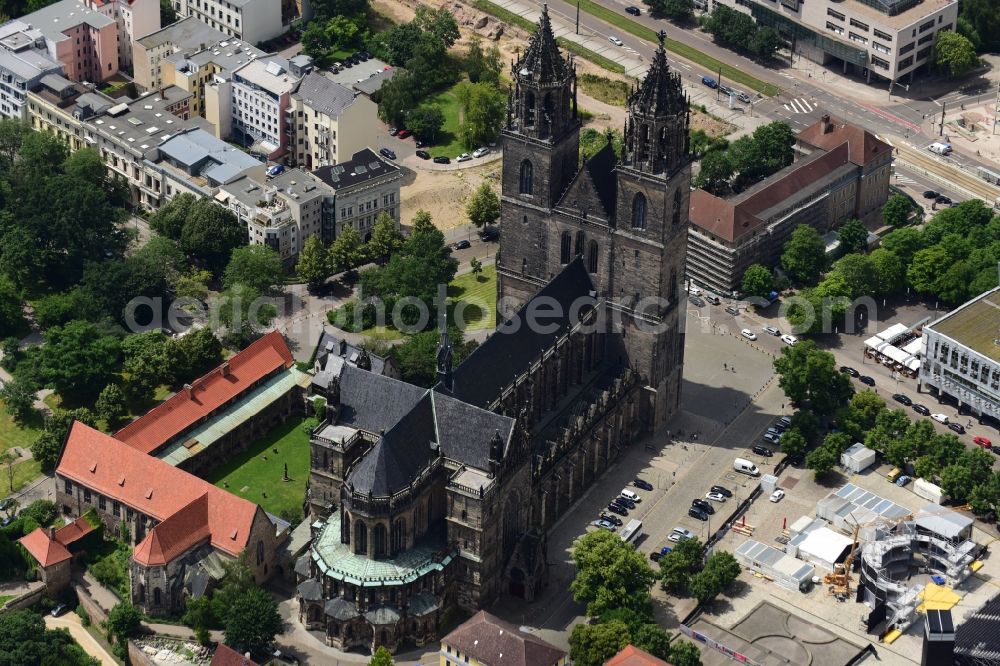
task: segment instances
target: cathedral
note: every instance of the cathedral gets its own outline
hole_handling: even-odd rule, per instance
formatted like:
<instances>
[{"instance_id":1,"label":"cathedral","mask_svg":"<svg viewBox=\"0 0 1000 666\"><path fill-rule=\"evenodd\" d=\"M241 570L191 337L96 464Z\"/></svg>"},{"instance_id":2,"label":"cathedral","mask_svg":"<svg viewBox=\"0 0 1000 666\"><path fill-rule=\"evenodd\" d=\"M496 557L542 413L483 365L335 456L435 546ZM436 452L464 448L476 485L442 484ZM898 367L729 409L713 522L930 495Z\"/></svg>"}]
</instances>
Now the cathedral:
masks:
<instances>
[{"instance_id":1,"label":"cathedral","mask_svg":"<svg viewBox=\"0 0 1000 666\"><path fill-rule=\"evenodd\" d=\"M457 366L447 334L443 332L437 355L438 384L424 390L328 353L312 383L312 395L326 400L326 416L310 437L311 463L308 498L312 530L311 548L295 565L300 622L339 649L418 646L437 640L450 608L474 612L509 594L530 602L547 585L547 530L621 454L638 434L654 430L677 409L681 378L683 325L679 276L683 275L689 187L688 112L679 77L669 70L662 41L646 78L631 96L622 157L609 145L581 164L574 64L558 50L545 9L535 36L512 72L514 82L503 140L502 240L498 270L498 329ZM544 327L526 324L542 302L548 311Z\"/></svg>"}]
</instances>

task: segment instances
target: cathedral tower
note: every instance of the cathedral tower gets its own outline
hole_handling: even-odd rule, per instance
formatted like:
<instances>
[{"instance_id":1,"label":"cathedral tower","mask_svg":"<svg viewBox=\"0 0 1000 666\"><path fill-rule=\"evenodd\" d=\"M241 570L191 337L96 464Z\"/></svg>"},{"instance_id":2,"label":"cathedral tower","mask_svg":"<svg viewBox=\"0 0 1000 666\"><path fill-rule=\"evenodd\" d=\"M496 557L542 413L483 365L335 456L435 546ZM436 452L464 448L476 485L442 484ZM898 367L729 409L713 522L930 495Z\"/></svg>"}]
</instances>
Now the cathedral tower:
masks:
<instances>
[{"instance_id":1,"label":"cathedral tower","mask_svg":"<svg viewBox=\"0 0 1000 666\"><path fill-rule=\"evenodd\" d=\"M501 223L504 247L498 262L498 289L501 302L523 303L551 277L548 258L553 249L548 247L546 224L556 203L578 169L580 123L576 106L576 74L572 58L564 58L558 49L546 8L544 4L538 27L522 57L512 65L511 76L514 86L510 93L507 124L502 133L503 158ZM518 308L500 306L500 316L509 315Z\"/></svg>"},{"instance_id":2,"label":"cathedral tower","mask_svg":"<svg viewBox=\"0 0 1000 666\"><path fill-rule=\"evenodd\" d=\"M689 218L688 213L691 176L689 154L689 101L684 94L679 73L670 70L664 46L665 34L661 31L659 47L643 82L630 96L621 160L616 168L616 202L612 292L609 296L626 316L623 321L625 338L631 364L646 381L649 391L651 426L658 426L677 409L680 393L684 338L683 283Z\"/></svg>"}]
</instances>

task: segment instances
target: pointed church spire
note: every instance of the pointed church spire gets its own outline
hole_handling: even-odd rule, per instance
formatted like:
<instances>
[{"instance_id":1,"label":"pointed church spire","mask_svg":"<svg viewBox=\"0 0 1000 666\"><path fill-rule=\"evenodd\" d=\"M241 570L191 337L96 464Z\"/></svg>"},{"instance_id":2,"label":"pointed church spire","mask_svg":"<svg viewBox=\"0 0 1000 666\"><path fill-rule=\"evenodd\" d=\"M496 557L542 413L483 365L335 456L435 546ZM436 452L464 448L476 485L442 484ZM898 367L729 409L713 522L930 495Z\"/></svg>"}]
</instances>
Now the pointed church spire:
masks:
<instances>
[{"instance_id":1,"label":"pointed church spire","mask_svg":"<svg viewBox=\"0 0 1000 666\"><path fill-rule=\"evenodd\" d=\"M666 32L662 30L658 34L659 45L644 79L629 101L629 107L635 106L645 111L650 116L657 116L676 113L686 106L686 102L679 73L671 71L667 59L665 46Z\"/></svg>"},{"instance_id":2,"label":"pointed church spire","mask_svg":"<svg viewBox=\"0 0 1000 666\"><path fill-rule=\"evenodd\" d=\"M542 11L538 24L538 28L532 36L527 49L517 66L517 74L521 77L526 77L540 83L554 83L563 81L570 72L570 65L560 52L554 35L548 13L547 4L543 4Z\"/></svg>"}]
</instances>

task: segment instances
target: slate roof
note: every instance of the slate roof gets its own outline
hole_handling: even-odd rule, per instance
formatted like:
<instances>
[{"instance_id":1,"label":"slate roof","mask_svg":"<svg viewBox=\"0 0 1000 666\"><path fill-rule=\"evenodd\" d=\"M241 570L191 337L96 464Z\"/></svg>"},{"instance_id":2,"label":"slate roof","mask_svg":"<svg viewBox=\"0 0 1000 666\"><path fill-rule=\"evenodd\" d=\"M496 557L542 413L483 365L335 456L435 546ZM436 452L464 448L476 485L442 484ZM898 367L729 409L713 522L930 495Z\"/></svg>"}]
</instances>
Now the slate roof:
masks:
<instances>
[{"instance_id":1,"label":"slate roof","mask_svg":"<svg viewBox=\"0 0 1000 666\"><path fill-rule=\"evenodd\" d=\"M576 299L588 297L595 289L581 258L577 257L536 294L532 300L551 299L560 306L560 317L539 316L539 322L555 327L553 332L539 332L526 325L527 304L510 320L502 325L454 370L452 395L465 402L486 409L515 378L526 371L530 364L538 358L542 351L549 347L575 323L571 319L571 306ZM510 321L519 321L520 325L511 333Z\"/></svg>"},{"instance_id":2,"label":"slate roof","mask_svg":"<svg viewBox=\"0 0 1000 666\"><path fill-rule=\"evenodd\" d=\"M667 34L663 30L659 34L659 45L644 79L636 91L630 96L629 107L636 109L646 116L655 116L684 113L688 107L688 101L684 94L680 74L670 70L667 60L664 41Z\"/></svg>"},{"instance_id":3,"label":"slate roof","mask_svg":"<svg viewBox=\"0 0 1000 666\"><path fill-rule=\"evenodd\" d=\"M530 39L529 44L522 59L516 65L516 74L529 80L547 82L563 80L571 71L569 63L562 56L557 45L548 14L547 5L543 6L537 29ZM528 74L520 74L526 70Z\"/></svg>"},{"instance_id":4,"label":"slate roof","mask_svg":"<svg viewBox=\"0 0 1000 666\"><path fill-rule=\"evenodd\" d=\"M352 619L356 617L360 614L355 604L341 597L334 597L326 602L324 609L325 614L336 619L344 621Z\"/></svg>"},{"instance_id":5,"label":"slate roof","mask_svg":"<svg viewBox=\"0 0 1000 666\"><path fill-rule=\"evenodd\" d=\"M351 365L357 365L355 355L360 355L364 349L337 337L328 331L324 330L317 345L316 360L325 370L327 360L332 354L342 357ZM387 358L369 352L368 355L371 362L371 372L377 374L384 374Z\"/></svg>"},{"instance_id":6,"label":"slate roof","mask_svg":"<svg viewBox=\"0 0 1000 666\"><path fill-rule=\"evenodd\" d=\"M484 471L489 471L490 443L495 434L499 434L502 441L506 444L513 432L514 419L474 407L441 393L431 393L437 425L437 442L443 455L450 459L460 461Z\"/></svg>"},{"instance_id":7,"label":"slate roof","mask_svg":"<svg viewBox=\"0 0 1000 666\"><path fill-rule=\"evenodd\" d=\"M398 175L400 171L398 166L387 161L367 147L354 154L350 160L333 165L320 166L311 173L335 190L348 187L380 177Z\"/></svg>"},{"instance_id":8,"label":"slate roof","mask_svg":"<svg viewBox=\"0 0 1000 666\"><path fill-rule=\"evenodd\" d=\"M298 585L297 590L298 595L303 599L309 601L316 601L322 598L323 594L322 585L319 581L309 578Z\"/></svg>"},{"instance_id":9,"label":"slate roof","mask_svg":"<svg viewBox=\"0 0 1000 666\"><path fill-rule=\"evenodd\" d=\"M484 611L481 611L440 640L443 645L450 646L466 656L466 661L476 660L486 664L503 664L507 666L556 666L560 660L568 656L566 652Z\"/></svg>"},{"instance_id":10,"label":"slate roof","mask_svg":"<svg viewBox=\"0 0 1000 666\"><path fill-rule=\"evenodd\" d=\"M397 623L402 616L400 611L396 607L383 605L375 608L365 613L365 618L373 625L388 625Z\"/></svg>"},{"instance_id":11,"label":"slate roof","mask_svg":"<svg viewBox=\"0 0 1000 666\"><path fill-rule=\"evenodd\" d=\"M410 598L408 611L411 616L423 616L439 608L440 604L436 596L429 591L423 591Z\"/></svg>"},{"instance_id":12,"label":"slate roof","mask_svg":"<svg viewBox=\"0 0 1000 666\"><path fill-rule=\"evenodd\" d=\"M345 365L340 376L341 409L338 423L375 433L389 429L398 422L419 402L426 392L425 389L397 380L360 369L350 365Z\"/></svg>"},{"instance_id":13,"label":"slate roof","mask_svg":"<svg viewBox=\"0 0 1000 666\"><path fill-rule=\"evenodd\" d=\"M65 546L52 538L46 528L39 527L27 535L21 537L18 541L39 564L43 569L70 559L71 555Z\"/></svg>"},{"instance_id":14,"label":"slate roof","mask_svg":"<svg viewBox=\"0 0 1000 666\"><path fill-rule=\"evenodd\" d=\"M293 95L294 98L302 100L307 106L326 115L337 117L348 107L353 103L356 95L352 90L317 73L309 73L302 79Z\"/></svg>"},{"instance_id":15,"label":"slate roof","mask_svg":"<svg viewBox=\"0 0 1000 666\"><path fill-rule=\"evenodd\" d=\"M293 361L290 350L280 332L272 331L255 341L223 364L192 383L193 395L189 396L186 390L180 391L115 433L116 439L145 454L151 453L247 391L261 379L280 369L292 367ZM227 375L223 377L222 366L228 367Z\"/></svg>"}]
</instances>

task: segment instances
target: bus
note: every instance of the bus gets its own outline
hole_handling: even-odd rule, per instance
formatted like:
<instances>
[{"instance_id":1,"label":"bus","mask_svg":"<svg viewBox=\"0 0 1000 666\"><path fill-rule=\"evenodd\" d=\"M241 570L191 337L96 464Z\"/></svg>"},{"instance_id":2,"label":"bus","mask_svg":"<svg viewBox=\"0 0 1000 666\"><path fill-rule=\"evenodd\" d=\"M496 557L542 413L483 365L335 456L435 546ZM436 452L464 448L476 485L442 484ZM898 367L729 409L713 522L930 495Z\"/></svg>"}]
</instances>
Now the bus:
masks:
<instances>
[{"instance_id":1,"label":"bus","mask_svg":"<svg viewBox=\"0 0 1000 666\"><path fill-rule=\"evenodd\" d=\"M982 179L995 185L1000 185L1000 173L984 166L979 166L977 169L977 175Z\"/></svg>"},{"instance_id":2,"label":"bus","mask_svg":"<svg viewBox=\"0 0 1000 666\"><path fill-rule=\"evenodd\" d=\"M634 543L641 532L642 522L636 519L632 519L623 527L619 534L620 538L626 543Z\"/></svg>"}]
</instances>

